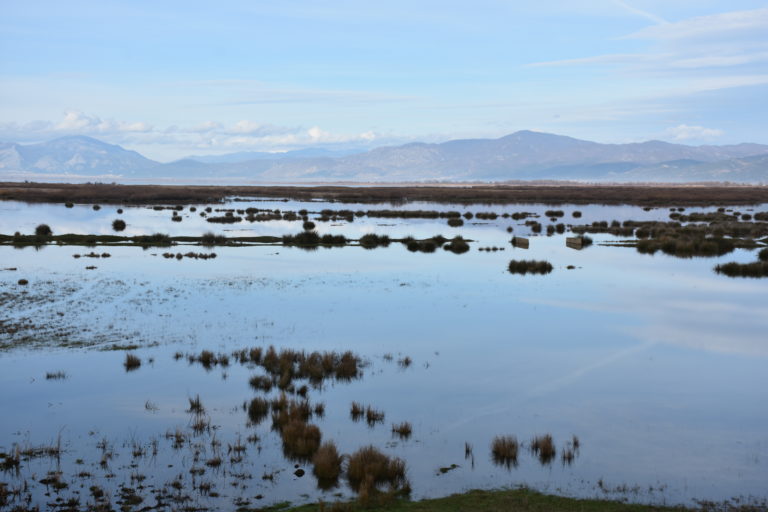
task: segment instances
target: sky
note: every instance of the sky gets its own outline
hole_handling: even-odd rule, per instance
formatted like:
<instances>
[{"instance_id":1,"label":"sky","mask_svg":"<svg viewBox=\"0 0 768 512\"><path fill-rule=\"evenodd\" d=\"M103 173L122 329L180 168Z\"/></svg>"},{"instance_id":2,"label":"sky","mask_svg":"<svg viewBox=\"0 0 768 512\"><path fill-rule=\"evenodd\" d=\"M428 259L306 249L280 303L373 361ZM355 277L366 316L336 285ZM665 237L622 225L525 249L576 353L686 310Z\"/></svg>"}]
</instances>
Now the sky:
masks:
<instances>
[{"instance_id":1,"label":"sky","mask_svg":"<svg viewBox=\"0 0 768 512\"><path fill-rule=\"evenodd\" d=\"M688 144L768 143L768 2L691 0L539 0L533 3L508 0L390 0L382 2L302 0L260 1L131 0L69 1L5 0L0 5L0 141L32 143L67 135L87 135L137 151L155 160L168 161L190 155L222 154L243 151L281 151L309 147L357 149L419 141L436 142L459 138L498 137L520 130L536 130L613 144L656 139Z\"/></svg>"}]
</instances>

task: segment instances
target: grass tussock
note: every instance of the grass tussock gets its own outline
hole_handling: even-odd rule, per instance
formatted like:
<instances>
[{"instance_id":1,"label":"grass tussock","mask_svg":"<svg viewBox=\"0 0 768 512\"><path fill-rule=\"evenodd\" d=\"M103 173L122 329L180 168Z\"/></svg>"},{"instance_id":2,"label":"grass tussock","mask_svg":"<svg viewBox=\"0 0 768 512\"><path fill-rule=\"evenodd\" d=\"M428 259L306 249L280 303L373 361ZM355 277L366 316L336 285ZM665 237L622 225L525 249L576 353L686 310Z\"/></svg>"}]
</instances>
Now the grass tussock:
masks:
<instances>
[{"instance_id":1,"label":"grass tussock","mask_svg":"<svg viewBox=\"0 0 768 512\"><path fill-rule=\"evenodd\" d=\"M343 457L338 453L338 449L333 441L327 441L319 447L312 458L313 469L313 473L318 480L318 484L321 489L328 489L336 486L342 470Z\"/></svg>"},{"instance_id":2,"label":"grass tussock","mask_svg":"<svg viewBox=\"0 0 768 512\"><path fill-rule=\"evenodd\" d=\"M365 412L366 422L368 426L372 427L379 423L384 423L385 413L382 411L377 410L370 406L368 406Z\"/></svg>"},{"instance_id":3,"label":"grass tussock","mask_svg":"<svg viewBox=\"0 0 768 512\"><path fill-rule=\"evenodd\" d=\"M291 460L296 460L307 461L311 460L319 448L322 436L319 428L315 425L306 423L299 420L291 420L282 428L281 433L284 454Z\"/></svg>"},{"instance_id":4,"label":"grass tussock","mask_svg":"<svg viewBox=\"0 0 768 512\"><path fill-rule=\"evenodd\" d=\"M201 415L205 413L205 409L198 393L194 398L188 398L189 408L187 412L192 414Z\"/></svg>"},{"instance_id":5,"label":"grass tussock","mask_svg":"<svg viewBox=\"0 0 768 512\"><path fill-rule=\"evenodd\" d=\"M247 407L247 414L250 422L254 425L260 424L268 414L270 409L270 404L265 398L257 397L250 401Z\"/></svg>"},{"instance_id":6,"label":"grass tussock","mask_svg":"<svg viewBox=\"0 0 768 512\"><path fill-rule=\"evenodd\" d=\"M392 424L392 430L393 434L397 436L401 439L406 440L410 438L412 434L412 426L410 422L405 421L398 424Z\"/></svg>"},{"instance_id":7,"label":"grass tussock","mask_svg":"<svg viewBox=\"0 0 768 512\"><path fill-rule=\"evenodd\" d=\"M125 230L127 225L125 221L121 219L117 219L112 222L112 229L117 232L120 232Z\"/></svg>"},{"instance_id":8,"label":"grass tussock","mask_svg":"<svg viewBox=\"0 0 768 512\"><path fill-rule=\"evenodd\" d=\"M531 452L538 457L539 461L543 464L548 464L555 458L556 450L552 436L548 433L543 435L536 436L531 440L530 447Z\"/></svg>"},{"instance_id":9,"label":"grass tussock","mask_svg":"<svg viewBox=\"0 0 768 512\"><path fill-rule=\"evenodd\" d=\"M63 371L58 371L54 372L47 372L45 376L46 380L63 380L67 378L67 374Z\"/></svg>"},{"instance_id":10,"label":"grass tussock","mask_svg":"<svg viewBox=\"0 0 768 512\"><path fill-rule=\"evenodd\" d=\"M516 437L511 435L505 436L498 436L493 439L491 445L491 450L492 458L495 464L507 467L507 468L517 466L518 461L519 443ZM466 446L465 448L465 456L466 454Z\"/></svg>"},{"instance_id":11,"label":"grass tussock","mask_svg":"<svg viewBox=\"0 0 768 512\"><path fill-rule=\"evenodd\" d=\"M398 458L391 458L383 453L373 446L366 446L353 453L349 458L347 466L346 475L351 488L361 496L370 496L385 485L391 489L402 489L407 487L405 462Z\"/></svg>"},{"instance_id":12,"label":"grass tussock","mask_svg":"<svg viewBox=\"0 0 768 512\"><path fill-rule=\"evenodd\" d=\"M552 272L553 268L551 264L547 261L527 260L511 260L508 266L509 272L515 274L539 274L543 275Z\"/></svg>"},{"instance_id":13,"label":"grass tussock","mask_svg":"<svg viewBox=\"0 0 768 512\"><path fill-rule=\"evenodd\" d=\"M125 357L124 364L125 370L128 372L136 370L141 366L142 362L140 358L133 354L127 353Z\"/></svg>"},{"instance_id":14,"label":"grass tussock","mask_svg":"<svg viewBox=\"0 0 768 512\"><path fill-rule=\"evenodd\" d=\"M242 364L259 366L264 369L267 376L253 376L251 384L254 389L268 392L272 386L276 386L285 391L296 392L303 388L295 381L306 380L315 387L320 386L326 379L334 379L340 381L349 381L361 377L363 364L362 360L350 351L341 353L335 352L307 352L288 349L277 350L271 346L265 350L259 347L252 349L245 349L233 352L232 357Z\"/></svg>"},{"instance_id":15,"label":"grass tussock","mask_svg":"<svg viewBox=\"0 0 768 512\"><path fill-rule=\"evenodd\" d=\"M350 415L353 421L358 422L365 414L365 407L361 404L357 402L352 402L350 409Z\"/></svg>"},{"instance_id":16,"label":"grass tussock","mask_svg":"<svg viewBox=\"0 0 768 512\"><path fill-rule=\"evenodd\" d=\"M266 393L270 392L273 386L273 382L271 378L261 375L256 375L251 377L249 381L249 385L256 391L261 391Z\"/></svg>"}]
</instances>

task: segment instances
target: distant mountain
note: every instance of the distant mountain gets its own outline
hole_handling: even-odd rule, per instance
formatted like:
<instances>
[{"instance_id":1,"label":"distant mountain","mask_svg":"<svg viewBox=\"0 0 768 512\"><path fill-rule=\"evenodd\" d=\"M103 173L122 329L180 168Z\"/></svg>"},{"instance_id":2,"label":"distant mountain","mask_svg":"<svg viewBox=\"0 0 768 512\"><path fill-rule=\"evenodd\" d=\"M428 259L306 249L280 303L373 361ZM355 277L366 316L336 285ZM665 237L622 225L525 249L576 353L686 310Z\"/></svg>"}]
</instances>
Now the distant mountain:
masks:
<instances>
[{"instance_id":1,"label":"distant mountain","mask_svg":"<svg viewBox=\"0 0 768 512\"><path fill-rule=\"evenodd\" d=\"M146 158L134 151L127 150L117 145L111 145L90 137L82 136L69 136L38 144L24 145L4 143L0 144L0 174L4 171L22 171L36 173L67 173L83 175L116 174L128 176L139 176L157 168L160 164Z\"/></svg>"},{"instance_id":2,"label":"distant mountain","mask_svg":"<svg viewBox=\"0 0 768 512\"><path fill-rule=\"evenodd\" d=\"M328 158L340 157L362 152L365 150L332 150L324 148L305 148L307 149L294 150L283 152L239 152L220 155L196 156L190 156L181 160L192 160L205 163L236 163L254 160L275 160L305 158L330 157Z\"/></svg>"},{"instance_id":3,"label":"distant mountain","mask_svg":"<svg viewBox=\"0 0 768 512\"><path fill-rule=\"evenodd\" d=\"M67 137L44 143L24 146L11 143L0 143L0 177L31 172L37 178L55 174L77 174L83 176L118 175L127 179L219 179L273 182L339 181L494 181L540 179L561 179L591 181L650 181L669 182L694 181L768 182L768 146L755 144L689 146L658 141L624 144L603 144L557 135L528 131L521 131L496 139L476 139L454 140L438 144L414 143L399 146L383 147L360 153L342 155L328 150L313 148L278 154L248 152L212 157L194 157L163 164L145 158L137 153L87 137Z\"/></svg>"}]
</instances>

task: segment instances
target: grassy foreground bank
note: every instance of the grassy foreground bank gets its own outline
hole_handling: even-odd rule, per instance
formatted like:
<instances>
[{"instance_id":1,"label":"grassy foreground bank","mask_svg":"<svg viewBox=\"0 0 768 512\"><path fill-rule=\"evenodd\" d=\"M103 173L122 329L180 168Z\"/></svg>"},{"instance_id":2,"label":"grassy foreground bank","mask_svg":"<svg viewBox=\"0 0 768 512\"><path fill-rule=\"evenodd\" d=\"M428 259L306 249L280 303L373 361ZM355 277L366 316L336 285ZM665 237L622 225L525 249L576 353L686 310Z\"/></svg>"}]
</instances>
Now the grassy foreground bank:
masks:
<instances>
[{"instance_id":1,"label":"grassy foreground bank","mask_svg":"<svg viewBox=\"0 0 768 512\"><path fill-rule=\"evenodd\" d=\"M543 494L529 489L487 491L475 490L442 498L417 501L409 501L392 499L389 503L364 506L356 502L328 504L310 504L297 507L286 505L278 505L264 509L242 509L243 512L261 510L273 512L349 512L367 510L380 510L390 512L523 512L638 512L642 511L675 512L694 510L683 507L673 507L630 504L615 501L567 498ZM760 508L726 507L720 505L710 508L706 506L696 510L721 510L738 511L765 510Z\"/></svg>"}]
</instances>

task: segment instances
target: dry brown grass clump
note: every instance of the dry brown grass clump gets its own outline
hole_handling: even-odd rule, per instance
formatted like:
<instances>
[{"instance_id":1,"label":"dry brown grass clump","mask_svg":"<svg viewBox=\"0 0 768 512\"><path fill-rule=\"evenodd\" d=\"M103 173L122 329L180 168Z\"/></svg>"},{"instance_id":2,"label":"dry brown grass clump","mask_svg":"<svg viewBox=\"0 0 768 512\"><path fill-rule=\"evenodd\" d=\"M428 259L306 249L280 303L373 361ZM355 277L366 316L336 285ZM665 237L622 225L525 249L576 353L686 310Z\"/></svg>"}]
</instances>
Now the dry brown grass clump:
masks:
<instances>
[{"instance_id":1,"label":"dry brown grass clump","mask_svg":"<svg viewBox=\"0 0 768 512\"><path fill-rule=\"evenodd\" d=\"M273 382L268 376L257 375L252 377L249 381L250 386L255 390L262 391L267 393L271 390L273 386Z\"/></svg>"},{"instance_id":2,"label":"dry brown grass clump","mask_svg":"<svg viewBox=\"0 0 768 512\"><path fill-rule=\"evenodd\" d=\"M549 464L554 458L556 454L556 450L551 434L546 434L544 435L536 436L532 439L530 447L531 451L537 456L542 464Z\"/></svg>"},{"instance_id":3,"label":"dry brown grass clump","mask_svg":"<svg viewBox=\"0 0 768 512\"><path fill-rule=\"evenodd\" d=\"M392 432L398 436L402 439L407 439L411 437L412 431L412 427L411 423L406 421L399 424L392 424Z\"/></svg>"},{"instance_id":4,"label":"dry brown grass clump","mask_svg":"<svg viewBox=\"0 0 768 512\"><path fill-rule=\"evenodd\" d=\"M262 398L258 397L253 399L252 399L247 408L247 412L249 419L252 424L257 425L268 415L270 405L268 401Z\"/></svg>"},{"instance_id":5,"label":"dry brown grass clump","mask_svg":"<svg viewBox=\"0 0 768 512\"><path fill-rule=\"evenodd\" d=\"M133 354L128 353L125 358L124 365L126 371L132 371L138 369L141 365L141 359Z\"/></svg>"},{"instance_id":6,"label":"dry brown grass clump","mask_svg":"<svg viewBox=\"0 0 768 512\"><path fill-rule=\"evenodd\" d=\"M318 480L318 484L322 489L326 489L335 486L341 473L342 457L338 452L336 445L333 441L329 441L322 444L315 453L312 459L313 467L313 473Z\"/></svg>"},{"instance_id":7,"label":"dry brown grass clump","mask_svg":"<svg viewBox=\"0 0 768 512\"><path fill-rule=\"evenodd\" d=\"M363 405L357 402L352 402L350 410L350 415L353 421L359 421L365 413L365 409Z\"/></svg>"},{"instance_id":8,"label":"dry brown grass clump","mask_svg":"<svg viewBox=\"0 0 768 512\"><path fill-rule=\"evenodd\" d=\"M362 495L369 495L383 485L387 485L392 489L400 489L408 486L405 474L405 462L398 458L392 459L373 446L367 446L358 450L350 456L347 468L347 478L352 489Z\"/></svg>"},{"instance_id":9,"label":"dry brown grass clump","mask_svg":"<svg viewBox=\"0 0 768 512\"><path fill-rule=\"evenodd\" d=\"M385 412L374 409L369 405L366 409L366 420L367 424L371 427L378 423L383 423L385 416Z\"/></svg>"},{"instance_id":10,"label":"dry brown grass clump","mask_svg":"<svg viewBox=\"0 0 768 512\"><path fill-rule=\"evenodd\" d=\"M320 429L315 425L309 424L299 420L291 420L282 428L281 435L283 443L283 451L286 457L290 459L303 460L310 460L319 448L322 435Z\"/></svg>"},{"instance_id":11,"label":"dry brown grass clump","mask_svg":"<svg viewBox=\"0 0 768 512\"><path fill-rule=\"evenodd\" d=\"M508 467L517 466L517 460L519 448L519 443L516 437L511 435L506 436L498 436L494 438L491 445L491 449L493 460L497 465L502 465Z\"/></svg>"}]
</instances>

